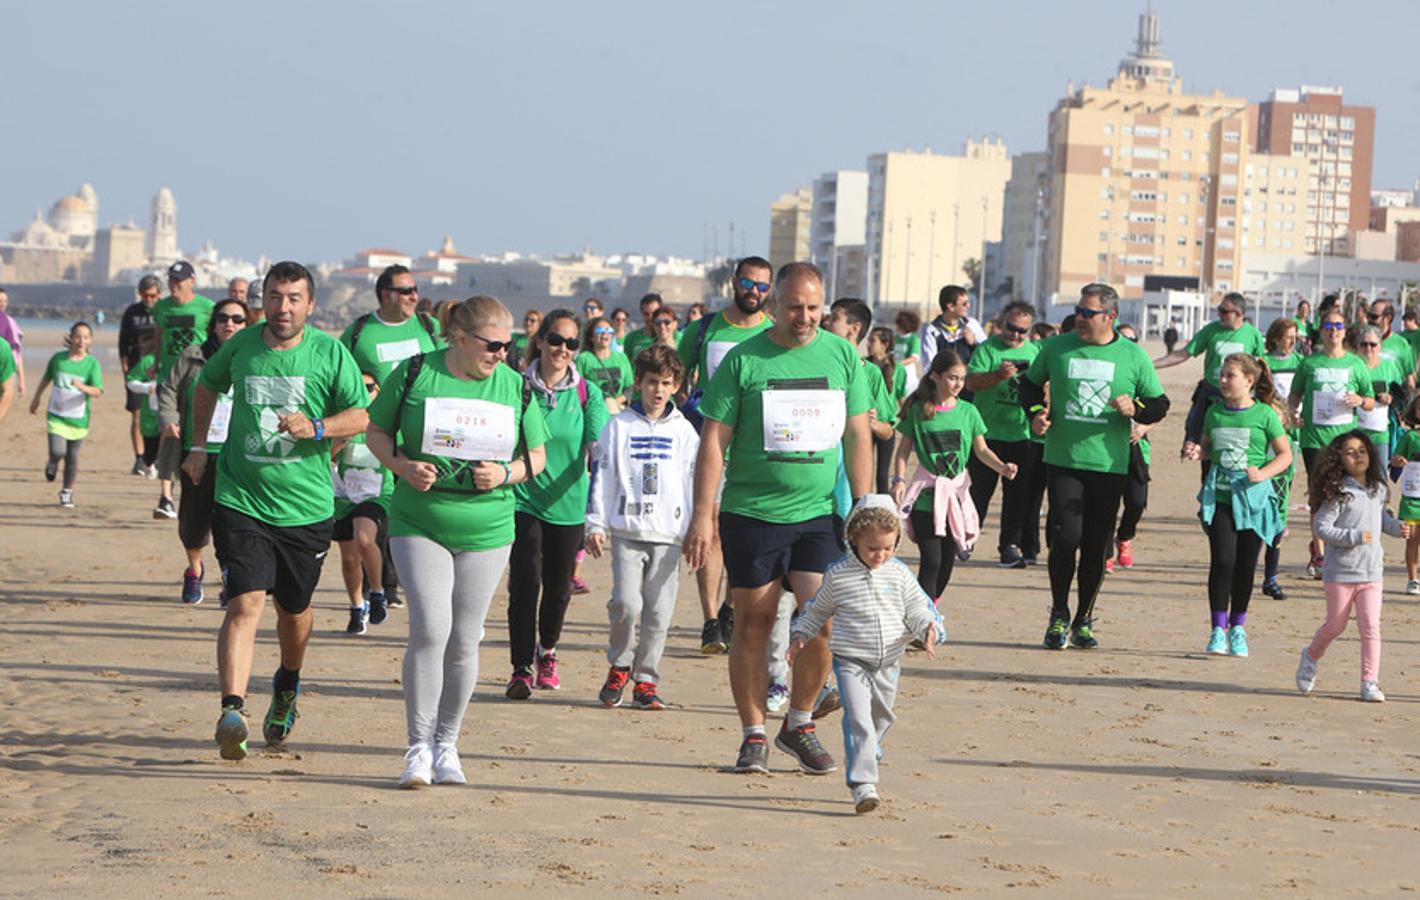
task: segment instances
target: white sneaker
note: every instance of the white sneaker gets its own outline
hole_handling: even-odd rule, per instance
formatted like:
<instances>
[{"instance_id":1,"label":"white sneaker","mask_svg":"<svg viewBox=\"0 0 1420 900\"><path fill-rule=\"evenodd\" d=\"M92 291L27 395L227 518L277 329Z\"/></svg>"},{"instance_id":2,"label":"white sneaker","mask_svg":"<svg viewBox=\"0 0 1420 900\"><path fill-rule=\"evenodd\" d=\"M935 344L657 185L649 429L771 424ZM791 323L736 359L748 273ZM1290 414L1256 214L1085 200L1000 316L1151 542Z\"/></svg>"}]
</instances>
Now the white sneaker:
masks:
<instances>
[{"instance_id":1,"label":"white sneaker","mask_svg":"<svg viewBox=\"0 0 1420 900\"><path fill-rule=\"evenodd\" d=\"M416 788L430 785L433 781L433 755L429 744L415 744L410 747L404 757L406 764L404 771L399 780L399 786L405 788Z\"/></svg>"},{"instance_id":2,"label":"white sneaker","mask_svg":"<svg viewBox=\"0 0 1420 900\"><path fill-rule=\"evenodd\" d=\"M1405 592L1408 595L1420 595L1420 580L1409 580L1406 585Z\"/></svg>"},{"instance_id":3,"label":"white sneaker","mask_svg":"<svg viewBox=\"0 0 1420 900\"><path fill-rule=\"evenodd\" d=\"M1309 648L1302 648L1300 659L1295 677L1297 689L1304 694L1309 694L1314 686L1318 669L1318 663L1310 657Z\"/></svg>"},{"instance_id":4,"label":"white sneaker","mask_svg":"<svg viewBox=\"0 0 1420 900\"><path fill-rule=\"evenodd\" d=\"M59 504L61 508L71 509L75 507L73 496L73 491L64 489L59 492Z\"/></svg>"},{"instance_id":5,"label":"white sneaker","mask_svg":"<svg viewBox=\"0 0 1420 900\"><path fill-rule=\"evenodd\" d=\"M1384 702L1386 698L1376 681L1363 681L1360 692L1360 700L1368 702Z\"/></svg>"},{"instance_id":6,"label":"white sneaker","mask_svg":"<svg viewBox=\"0 0 1420 900\"><path fill-rule=\"evenodd\" d=\"M877 809L881 802L875 785L866 783L852 786L852 794L857 815L869 813Z\"/></svg>"},{"instance_id":7,"label":"white sneaker","mask_svg":"<svg viewBox=\"0 0 1420 900\"><path fill-rule=\"evenodd\" d=\"M466 784L467 780L461 767L460 759L455 746L451 744L437 744L433 757L433 784Z\"/></svg>"},{"instance_id":8,"label":"white sneaker","mask_svg":"<svg viewBox=\"0 0 1420 900\"><path fill-rule=\"evenodd\" d=\"M143 473L147 480L153 481L158 480L159 473L155 465L148 465Z\"/></svg>"}]
</instances>

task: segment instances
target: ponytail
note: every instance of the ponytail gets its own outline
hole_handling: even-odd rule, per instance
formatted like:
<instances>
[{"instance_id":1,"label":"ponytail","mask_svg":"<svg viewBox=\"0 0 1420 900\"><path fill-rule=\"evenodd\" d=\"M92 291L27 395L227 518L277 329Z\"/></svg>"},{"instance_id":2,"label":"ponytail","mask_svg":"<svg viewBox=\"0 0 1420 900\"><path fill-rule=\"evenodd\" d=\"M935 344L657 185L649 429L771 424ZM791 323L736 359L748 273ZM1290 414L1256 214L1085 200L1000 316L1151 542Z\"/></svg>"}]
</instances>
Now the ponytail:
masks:
<instances>
[{"instance_id":1,"label":"ponytail","mask_svg":"<svg viewBox=\"0 0 1420 900\"><path fill-rule=\"evenodd\" d=\"M904 401L902 410L904 414L914 406L919 406L922 420L928 420L932 418L941 399L937 385L932 376L944 373L955 367L965 365L954 350L944 347L934 356L928 372L922 377L917 387Z\"/></svg>"}]
</instances>

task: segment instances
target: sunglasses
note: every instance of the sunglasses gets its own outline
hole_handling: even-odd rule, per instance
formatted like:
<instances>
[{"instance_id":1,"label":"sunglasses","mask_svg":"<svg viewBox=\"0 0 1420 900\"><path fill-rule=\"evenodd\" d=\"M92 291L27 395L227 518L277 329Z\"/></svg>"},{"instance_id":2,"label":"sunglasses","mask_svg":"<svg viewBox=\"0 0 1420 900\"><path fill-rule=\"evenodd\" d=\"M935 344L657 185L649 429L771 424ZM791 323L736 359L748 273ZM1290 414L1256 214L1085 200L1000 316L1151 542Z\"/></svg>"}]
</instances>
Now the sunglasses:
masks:
<instances>
[{"instance_id":1,"label":"sunglasses","mask_svg":"<svg viewBox=\"0 0 1420 900\"><path fill-rule=\"evenodd\" d=\"M761 293L768 293L771 289L771 283L756 281L746 277L742 277L738 279L738 286L743 290L755 290Z\"/></svg>"},{"instance_id":2,"label":"sunglasses","mask_svg":"<svg viewBox=\"0 0 1420 900\"><path fill-rule=\"evenodd\" d=\"M1377 348L1381 346L1379 342L1366 342L1362 341L1364 342L1359 342L1358 346L1366 348Z\"/></svg>"},{"instance_id":3,"label":"sunglasses","mask_svg":"<svg viewBox=\"0 0 1420 900\"><path fill-rule=\"evenodd\" d=\"M675 319L657 319L652 324L657 327L671 326L675 324Z\"/></svg>"},{"instance_id":4,"label":"sunglasses","mask_svg":"<svg viewBox=\"0 0 1420 900\"><path fill-rule=\"evenodd\" d=\"M599 326L593 329L595 335L613 335L615 332L613 328L605 326Z\"/></svg>"},{"instance_id":5,"label":"sunglasses","mask_svg":"<svg viewBox=\"0 0 1420 900\"><path fill-rule=\"evenodd\" d=\"M1372 322L1377 322L1386 317L1383 313L1368 313L1367 316L1368 320Z\"/></svg>"},{"instance_id":6,"label":"sunglasses","mask_svg":"<svg viewBox=\"0 0 1420 900\"><path fill-rule=\"evenodd\" d=\"M229 323L238 324L245 324L247 320L246 316L239 314L214 314L213 321L217 324Z\"/></svg>"},{"instance_id":7,"label":"sunglasses","mask_svg":"<svg viewBox=\"0 0 1420 900\"><path fill-rule=\"evenodd\" d=\"M580 341L576 337L568 338L556 333L550 333L543 338L544 342L551 347L555 347L566 346L567 350L572 351L577 350L580 345Z\"/></svg>"},{"instance_id":8,"label":"sunglasses","mask_svg":"<svg viewBox=\"0 0 1420 900\"><path fill-rule=\"evenodd\" d=\"M1028 333L1029 329L1028 327L1021 327L1008 324L1004 324L1004 330L1010 333L1023 335Z\"/></svg>"},{"instance_id":9,"label":"sunglasses","mask_svg":"<svg viewBox=\"0 0 1420 900\"><path fill-rule=\"evenodd\" d=\"M1106 314L1106 310L1100 309L1086 308L1076 304L1074 311L1077 317L1088 320L1100 315Z\"/></svg>"},{"instance_id":10,"label":"sunglasses","mask_svg":"<svg viewBox=\"0 0 1420 900\"><path fill-rule=\"evenodd\" d=\"M596 305L588 304L583 307L584 311L589 314L594 313L600 314L602 308Z\"/></svg>"},{"instance_id":11,"label":"sunglasses","mask_svg":"<svg viewBox=\"0 0 1420 900\"><path fill-rule=\"evenodd\" d=\"M378 384L374 382L370 382L365 384L367 392L373 394L378 390Z\"/></svg>"},{"instance_id":12,"label":"sunglasses","mask_svg":"<svg viewBox=\"0 0 1420 900\"><path fill-rule=\"evenodd\" d=\"M409 286L405 287L391 287L387 289L402 296L410 296L418 293L418 290L417 286Z\"/></svg>"},{"instance_id":13,"label":"sunglasses","mask_svg":"<svg viewBox=\"0 0 1420 900\"><path fill-rule=\"evenodd\" d=\"M1346 324L1343 322L1330 321L1321 323L1321 329L1329 331L1342 331L1346 328Z\"/></svg>"},{"instance_id":14,"label":"sunglasses","mask_svg":"<svg viewBox=\"0 0 1420 900\"><path fill-rule=\"evenodd\" d=\"M468 336L475 338L483 343L487 352L495 354L506 350L511 351L514 345L512 341L498 341L490 340L475 334L471 334Z\"/></svg>"}]
</instances>

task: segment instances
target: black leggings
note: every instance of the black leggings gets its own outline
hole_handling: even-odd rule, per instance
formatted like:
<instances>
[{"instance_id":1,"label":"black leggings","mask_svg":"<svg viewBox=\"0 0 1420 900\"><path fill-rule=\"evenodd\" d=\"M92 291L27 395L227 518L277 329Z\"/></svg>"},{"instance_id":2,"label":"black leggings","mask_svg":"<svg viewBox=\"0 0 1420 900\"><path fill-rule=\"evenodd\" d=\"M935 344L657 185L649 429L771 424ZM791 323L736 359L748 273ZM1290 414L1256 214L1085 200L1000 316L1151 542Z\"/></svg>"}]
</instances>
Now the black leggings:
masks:
<instances>
[{"instance_id":1,"label":"black leggings","mask_svg":"<svg viewBox=\"0 0 1420 900\"><path fill-rule=\"evenodd\" d=\"M945 536L935 536L932 510L914 510L909 515L915 542L919 548L920 562L918 580L920 586L934 601L939 599L950 580L956 559L957 546L949 528Z\"/></svg>"},{"instance_id":2,"label":"black leggings","mask_svg":"<svg viewBox=\"0 0 1420 900\"><path fill-rule=\"evenodd\" d=\"M524 512L515 512L515 538L510 555L508 616L511 660L514 668L531 666L535 658L535 643L546 649L554 649L560 638L570 598L571 581L576 554L584 544L585 524L566 526L550 524Z\"/></svg>"},{"instance_id":3,"label":"black leggings","mask_svg":"<svg viewBox=\"0 0 1420 900\"><path fill-rule=\"evenodd\" d=\"M79 466L78 461L83 442L83 438L76 440L68 440L57 434L48 433L48 451L50 464L57 466L61 459L64 463L62 487L68 491L73 488L77 477Z\"/></svg>"},{"instance_id":4,"label":"black leggings","mask_svg":"<svg viewBox=\"0 0 1420 900\"><path fill-rule=\"evenodd\" d=\"M1028 452L1032 464L1027 479L1027 493L1025 517L1021 532L1021 548L1024 556L1030 559L1037 559L1040 554L1040 526L1041 514L1046 488L1048 467L1043 460L1044 444L1032 441Z\"/></svg>"},{"instance_id":5,"label":"black leggings","mask_svg":"<svg viewBox=\"0 0 1420 900\"><path fill-rule=\"evenodd\" d=\"M1146 509L1148 500L1148 489L1150 478L1148 467L1144 462L1141 449L1137 443L1131 446L1131 459L1130 470L1123 494L1123 509L1115 538L1120 541L1132 541L1137 533L1137 527Z\"/></svg>"},{"instance_id":6,"label":"black leggings","mask_svg":"<svg viewBox=\"0 0 1420 900\"><path fill-rule=\"evenodd\" d=\"M1069 592L1072 581L1076 578L1076 557L1078 553L1078 587L1079 605L1072 622L1072 627L1092 620L1095 602L1103 579L1105 562L1115 521L1128 476L1124 475L1050 466L1048 477L1050 512L1047 526L1051 535L1048 563L1052 596L1052 618L1070 618Z\"/></svg>"},{"instance_id":7,"label":"black leggings","mask_svg":"<svg viewBox=\"0 0 1420 900\"><path fill-rule=\"evenodd\" d=\"M1008 442L988 439L986 444L1005 463L1015 463L1019 469L1014 480L1003 482L998 535L998 552L1004 552L1008 546L1023 547L1028 526L1030 499L1030 481L1038 454L1033 448L1034 444L1028 440ZM973 454L968 461L971 483L970 493L979 518L983 523L1000 476Z\"/></svg>"},{"instance_id":8,"label":"black leggings","mask_svg":"<svg viewBox=\"0 0 1420 900\"><path fill-rule=\"evenodd\" d=\"M160 443L160 439L159 435L143 435L143 451L141 455L145 466L151 466L155 465L158 455Z\"/></svg>"},{"instance_id":9,"label":"black leggings","mask_svg":"<svg viewBox=\"0 0 1420 900\"><path fill-rule=\"evenodd\" d=\"M875 474L876 490L878 494L887 494L889 490L890 473L894 454L895 436L885 439L873 438L876 464Z\"/></svg>"},{"instance_id":10,"label":"black leggings","mask_svg":"<svg viewBox=\"0 0 1420 900\"><path fill-rule=\"evenodd\" d=\"M1210 546L1210 560L1208 582L1210 612L1215 616L1231 612L1234 617L1240 617L1246 613L1252 592L1258 558L1263 546L1263 540L1252 530L1237 531L1231 509L1225 504L1219 504L1215 510L1213 520L1207 528Z\"/></svg>"}]
</instances>

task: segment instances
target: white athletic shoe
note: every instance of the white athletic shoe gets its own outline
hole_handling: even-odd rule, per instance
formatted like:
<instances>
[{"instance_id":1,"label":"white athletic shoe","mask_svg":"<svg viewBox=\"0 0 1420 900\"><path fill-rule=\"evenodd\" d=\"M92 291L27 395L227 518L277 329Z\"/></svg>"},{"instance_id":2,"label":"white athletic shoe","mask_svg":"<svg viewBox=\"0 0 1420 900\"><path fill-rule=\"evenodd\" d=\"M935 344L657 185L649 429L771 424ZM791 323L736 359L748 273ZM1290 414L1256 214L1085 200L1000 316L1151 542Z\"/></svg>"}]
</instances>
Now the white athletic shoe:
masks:
<instances>
[{"instance_id":1,"label":"white athletic shoe","mask_svg":"<svg viewBox=\"0 0 1420 900\"><path fill-rule=\"evenodd\" d=\"M152 481L158 480L159 474L158 470L155 465L148 465L143 473L146 479Z\"/></svg>"},{"instance_id":2,"label":"white athletic shoe","mask_svg":"<svg viewBox=\"0 0 1420 900\"><path fill-rule=\"evenodd\" d=\"M437 744L435 748L433 759L433 784L466 784L467 780L461 767L461 763L456 747L452 744Z\"/></svg>"},{"instance_id":3,"label":"white athletic shoe","mask_svg":"<svg viewBox=\"0 0 1420 900\"><path fill-rule=\"evenodd\" d=\"M433 783L433 755L429 744L415 744L410 747L404 757L406 764L404 771L399 780L399 786L405 788L415 788L427 786Z\"/></svg>"},{"instance_id":4,"label":"white athletic shoe","mask_svg":"<svg viewBox=\"0 0 1420 900\"><path fill-rule=\"evenodd\" d=\"M1309 648L1302 648L1300 659L1295 677L1297 689L1304 694L1308 694L1313 690L1318 670L1318 663L1312 659L1309 653Z\"/></svg>"},{"instance_id":5,"label":"white athletic shoe","mask_svg":"<svg viewBox=\"0 0 1420 900\"><path fill-rule=\"evenodd\" d=\"M1374 681L1363 681L1360 692L1360 700L1368 702L1384 702L1386 698L1384 694L1379 687L1378 683Z\"/></svg>"},{"instance_id":6,"label":"white athletic shoe","mask_svg":"<svg viewBox=\"0 0 1420 900\"><path fill-rule=\"evenodd\" d=\"M856 814L865 814L876 810L881 802L875 785L866 783L852 786L852 793Z\"/></svg>"},{"instance_id":7,"label":"white athletic shoe","mask_svg":"<svg viewBox=\"0 0 1420 900\"><path fill-rule=\"evenodd\" d=\"M1414 579L1408 581L1405 590L1405 594L1413 596L1420 595L1420 580L1412 580Z\"/></svg>"}]
</instances>

